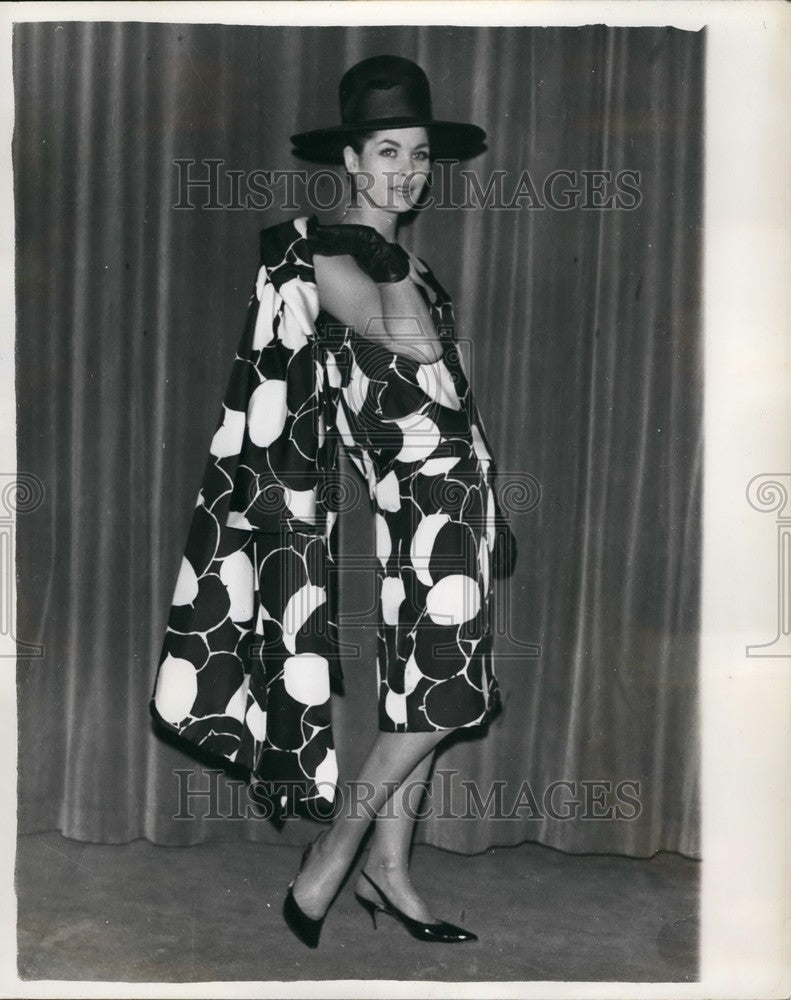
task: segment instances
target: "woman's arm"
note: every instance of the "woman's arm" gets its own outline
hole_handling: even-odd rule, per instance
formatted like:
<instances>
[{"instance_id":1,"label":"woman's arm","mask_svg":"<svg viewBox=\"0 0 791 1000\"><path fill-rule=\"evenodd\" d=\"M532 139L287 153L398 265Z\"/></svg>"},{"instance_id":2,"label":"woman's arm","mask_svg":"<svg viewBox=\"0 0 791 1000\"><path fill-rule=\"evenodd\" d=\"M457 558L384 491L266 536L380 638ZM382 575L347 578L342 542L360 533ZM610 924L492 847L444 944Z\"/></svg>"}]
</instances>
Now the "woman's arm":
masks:
<instances>
[{"instance_id":1,"label":"woman's arm","mask_svg":"<svg viewBox=\"0 0 791 1000\"><path fill-rule=\"evenodd\" d=\"M422 363L432 363L440 358L442 351L429 312L415 284L409 276L397 282L376 283L362 270L350 255L326 256L315 254L314 259L315 275L321 306L345 325L353 326L359 335L381 343L390 350L409 356Z\"/></svg>"}]
</instances>

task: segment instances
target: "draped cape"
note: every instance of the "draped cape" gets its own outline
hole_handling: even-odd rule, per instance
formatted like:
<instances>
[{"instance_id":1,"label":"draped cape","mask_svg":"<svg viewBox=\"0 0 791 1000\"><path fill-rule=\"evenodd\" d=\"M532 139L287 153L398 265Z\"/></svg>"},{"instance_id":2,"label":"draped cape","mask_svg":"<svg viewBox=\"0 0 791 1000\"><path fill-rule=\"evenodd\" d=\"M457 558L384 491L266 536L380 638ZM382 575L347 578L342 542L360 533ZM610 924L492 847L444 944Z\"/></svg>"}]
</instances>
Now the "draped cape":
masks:
<instances>
[{"instance_id":1,"label":"draped cape","mask_svg":"<svg viewBox=\"0 0 791 1000\"><path fill-rule=\"evenodd\" d=\"M174 590L149 710L157 721L188 744L248 770L282 809L288 801L318 816L330 815L337 802L338 771L331 726L331 687L342 680L337 637L336 559L333 529L338 515L337 438L327 392L326 355L316 324L320 310L312 259L310 229L315 220L301 217L261 231L261 263L210 448ZM479 453L495 465L473 397L468 393L470 420ZM432 309L435 322L444 323L443 336L452 336L452 310L448 299Z\"/></svg>"}]
</instances>

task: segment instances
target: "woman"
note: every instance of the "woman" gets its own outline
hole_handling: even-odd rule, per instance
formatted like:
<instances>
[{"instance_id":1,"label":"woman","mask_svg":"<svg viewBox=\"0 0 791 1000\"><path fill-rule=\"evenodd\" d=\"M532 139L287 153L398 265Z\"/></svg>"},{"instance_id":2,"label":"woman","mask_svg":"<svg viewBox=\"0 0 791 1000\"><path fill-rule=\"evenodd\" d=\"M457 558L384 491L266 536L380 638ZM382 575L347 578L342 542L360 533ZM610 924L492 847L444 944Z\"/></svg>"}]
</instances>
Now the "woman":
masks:
<instances>
[{"instance_id":1,"label":"woman","mask_svg":"<svg viewBox=\"0 0 791 1000\"><path fill-rule=\"evenodd\" d=\"M482 725L499 707L499 693L491 662L490 563L494 543L495 497L491 482L491 455L453 343L450 301L428 267L396 242L399 221L418 204L428 185L431 155L462 157L480 149L484 133L476 127L432 120L428 79L415 63L395 57L373 57L349 69L340 83L342 126L294 135L296 152L311 159L343 160L354 194L338 225L321 226L312 218L306 228L321 310L317 322L318 340L330 345L339 367L350 373L335 389L337 423L350 458L369 482L377 524L381 618L378 649L380 732L356 780L374 791L368 807L389 813L377 821L366 860L356 884L356 897L375 920L378 910L392 914L419 940L451 942L474 941L474 933L437 919L410 881L408 868L413 822L401 792L427 780L436 746L454 729ZM307 851L284 903L284 917L293 931L309 946L317 945L322 920L356 854L368 822L343 810Z\"/></svg>"},{"instance_id":2,"label":"woman","mask_svg":"<svg viewBox=\"0 0 791 1000\"><path fill-rule=\"evenodd\" d=\"M420 68L406 59L381 55L355 65L340 81L342 125L293 136L298 155L347 167L356 196L332 226L304 216L261 233L262 264L209 456L180 571L150 707L155 718L185 740L249 770L282 806L296 788L297 803L335 821L308 849L284 902L284 918L305 944L316 947L323 919L358 850L372 813L378 817L355 893L376 924L377 912L388 912L421 941L474 941L475 934L437 919L409 881L408 862L414 823L406 803L407 790L427 779L436 747L451 731L483 725L499 709L499 691L492 666L491 579L500 556L513 559L513 541L500 516L493 485L494 461L454 342L452 304L430 269L396 242L398 224L425 193L432 156L463 158L480 150L484 134L477 126L437 121L432 116L428 81ZM338 438L367 484L375 514L380 610L377 651L379 734L356 780L372 791L362 815L338 806L337 767L331 728L330 679L341 676L330 569L334 568L339 499L335 475Z\"/></svg>"}]
</instances>

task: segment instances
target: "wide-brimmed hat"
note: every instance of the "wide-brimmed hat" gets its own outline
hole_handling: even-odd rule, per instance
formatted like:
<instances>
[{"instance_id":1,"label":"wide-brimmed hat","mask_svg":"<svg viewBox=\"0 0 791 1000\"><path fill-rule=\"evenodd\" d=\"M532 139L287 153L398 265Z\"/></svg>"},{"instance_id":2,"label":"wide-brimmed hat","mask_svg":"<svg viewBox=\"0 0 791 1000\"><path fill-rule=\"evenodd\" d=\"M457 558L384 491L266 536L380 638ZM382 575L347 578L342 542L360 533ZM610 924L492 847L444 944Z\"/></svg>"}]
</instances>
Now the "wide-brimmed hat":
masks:
<instances>
[{"instance_id":1,"label":"wide-brimmed hat","mask_svg":"<svg viewBox=\"0 0 791 1000\"><path fill-rule=\"evenodd\" d=\"M355 134L386 129L424 126L428 130L432 158L466 159L484 150L485 131L476 125L434 119L429 82L424 71L414 62L398 56L385 55L371 57L352 66L343 76L339 85L341 125L301 132L291 136L295 153L302 158L322 163L342 163L344 147Z\"/></svg>"}]
</instances>

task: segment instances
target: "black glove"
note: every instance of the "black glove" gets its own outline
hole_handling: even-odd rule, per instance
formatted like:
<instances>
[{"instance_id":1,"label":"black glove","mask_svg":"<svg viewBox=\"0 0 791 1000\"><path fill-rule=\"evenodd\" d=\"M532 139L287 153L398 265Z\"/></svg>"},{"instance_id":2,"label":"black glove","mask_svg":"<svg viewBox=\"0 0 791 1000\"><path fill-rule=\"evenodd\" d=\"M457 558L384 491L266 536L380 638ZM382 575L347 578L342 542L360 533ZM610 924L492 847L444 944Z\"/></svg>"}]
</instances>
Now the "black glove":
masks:
<instances>
[{"instance_id":1,"label":"black glove","mask_svg":"<svg viewBox=\"0 0 791 1000\"><path fill-rule=\"evenodd\" d=\"M326 256L351 255L363 271L378 283L392 283L400 281L408 276L410 268L410 257L398 244L388 242L372 227L354 224L339 225L316 225L308 229L308 241L314 254Z\"/></svg>"},{"instance_id":2,"label":"black glove","mask_svg":"<svg viewBox=\"0 0 791 1000\"><path fill-rule=\"evenodd\" d=\"M499 580L512 576L514 572L518 551L515 537L505 520L498 519L495 524L495 540L492 553L492 575Z\"/></svg>"}]
</instances>

